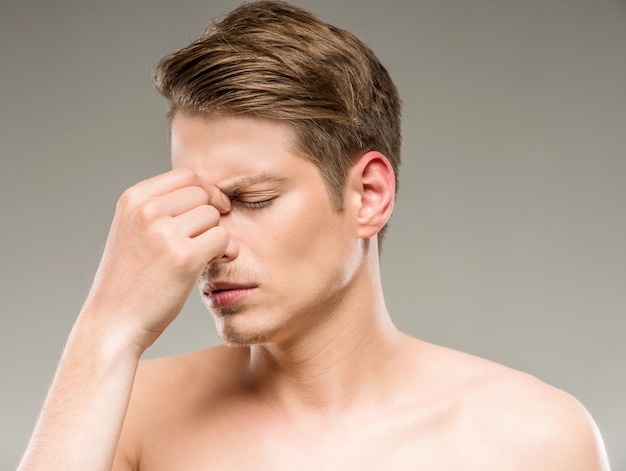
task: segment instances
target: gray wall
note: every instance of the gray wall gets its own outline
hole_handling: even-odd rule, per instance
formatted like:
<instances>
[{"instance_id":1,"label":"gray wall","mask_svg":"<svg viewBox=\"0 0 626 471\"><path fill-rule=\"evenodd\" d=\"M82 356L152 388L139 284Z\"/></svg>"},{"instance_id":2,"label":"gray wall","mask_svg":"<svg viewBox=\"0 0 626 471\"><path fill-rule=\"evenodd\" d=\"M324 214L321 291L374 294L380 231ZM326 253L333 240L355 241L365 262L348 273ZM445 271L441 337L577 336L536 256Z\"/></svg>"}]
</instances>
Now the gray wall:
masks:
<instances>
[{"instance_id":1,"label":"gray wall","mask_svg":"<svg viewBox=\"0 0 626 471\"><path fill-rule=\"evenodd\" d=\"M398 325L415 336L490 358L531 373L575 395L590 409L604 434L615 470L626 470L626 351L624 315L626 311L626 4L622 1L586 0L348 0L303 0L295 2L366 39L388 66L405 99L404 152L400 197L382 261L388 305ZM151 86L150 70L160 57L196 37L207 19L227 12L239 2L220 0L145 1L3 0L0 9L0 285L1 469L11 469L23 450L68 331L85 296L97 265L119 192L135 182L168 169L165 105ZM211 321L195 295L173 326L147 355L154 356L191 350L216 342Z\"/></svg>"}]
</instances>

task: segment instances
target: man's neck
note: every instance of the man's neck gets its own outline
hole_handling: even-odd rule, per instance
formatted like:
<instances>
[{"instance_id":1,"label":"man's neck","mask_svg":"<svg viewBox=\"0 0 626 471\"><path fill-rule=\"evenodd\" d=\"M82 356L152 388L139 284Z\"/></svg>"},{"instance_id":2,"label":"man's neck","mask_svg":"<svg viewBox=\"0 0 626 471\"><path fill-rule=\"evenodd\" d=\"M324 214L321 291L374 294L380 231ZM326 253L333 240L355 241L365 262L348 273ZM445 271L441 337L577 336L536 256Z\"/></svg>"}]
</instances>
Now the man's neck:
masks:
<instances>
[{"instance_id":1,"label":"man's neck","mask_svg":"<svg viewBox=\"0 0 626 471\"><path fill-rule=\"evenodd\" d=\"M375 279L366 279L350 294L346 302L324 321L290 341L252 346L250 350L250 371L254 388L265 398L275 405L297 414L312 410L332 413L352 407L374 396L383 396L396 378L394 365L401 351L400 345L405 338L392 323L385 306L377 271Z\"/></svg>"}]
</instances>

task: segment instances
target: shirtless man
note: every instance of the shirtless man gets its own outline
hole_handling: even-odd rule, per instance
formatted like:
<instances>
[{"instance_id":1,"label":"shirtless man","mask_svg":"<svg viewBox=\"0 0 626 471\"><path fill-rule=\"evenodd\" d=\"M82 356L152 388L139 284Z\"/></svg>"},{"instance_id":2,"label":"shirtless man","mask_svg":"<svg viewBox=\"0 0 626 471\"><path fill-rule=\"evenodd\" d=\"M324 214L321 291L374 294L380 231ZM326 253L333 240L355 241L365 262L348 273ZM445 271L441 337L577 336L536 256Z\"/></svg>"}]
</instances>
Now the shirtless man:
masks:
<instances>
[{"instance_id":1,"label":"shirtless man","mask_svg":"<svg viewBox=\"0 0 626 471\"><path fill-rule=\"evenodd\" d=\"M592 471L608 469L606 454L594 422L576 399L529 376L472 356L435 346L399 333L385 308L379 273L379 244L394 203L400 144L400 101L389 75L369 49L350 34L319 21L305 11L282 4L264 2L245 5L208 29L195 43L163 59L154 75L158 89L171 103L172 171L130 187L120 198L105 251L89 295L71 333L43 410L20 470L198 471L203 470L534 470ZM225 345L176 357L140 362L140 357L177 315L196 282Z\"/></svg>"}]
</instances>

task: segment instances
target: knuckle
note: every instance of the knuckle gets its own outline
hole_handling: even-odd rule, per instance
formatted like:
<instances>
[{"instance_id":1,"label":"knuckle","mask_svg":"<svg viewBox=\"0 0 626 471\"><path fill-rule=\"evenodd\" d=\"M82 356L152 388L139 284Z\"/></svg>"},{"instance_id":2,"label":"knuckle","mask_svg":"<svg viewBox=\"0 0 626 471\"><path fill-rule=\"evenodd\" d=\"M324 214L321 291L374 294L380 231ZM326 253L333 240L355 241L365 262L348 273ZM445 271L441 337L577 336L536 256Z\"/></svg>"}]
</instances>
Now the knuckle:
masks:
<instances>
[{"instance_id":1,"label":"knuckle","mask_svg":"<svg viewBox=\"0 0 626 471\"><path fill-rule=\"evenodd\" d=\"M160 206L156 201L152 200L147 200L138 205L136 212L136 218L141 221L147 222L154 219L161 214L161 210Z\"/></svg>"},{"instance_id":2,"label":"knuckle","mask_svg":"<svg viewBox=\"0 0 626 471\"><path fill-rule=\"evenodd\" d=\"M151 229L150 234L155 252L163 255L167 261L168 266L177 269L181 269L188 265L193 261L194 255L193 250L186 244L184 239L177 237L177 230L170 224L155 224Z\"/></svg>"},{"instance_id":3,"label":"knuckle","mask_svg":"<svg viewBox=\"0 0 626 471\"><path fill-rule=\"evenodd\" d=\"M123 191L118 200L117 204L118 208L126 208L135 206L139 202L140 198L140 190L136 186L132 186Z\"/></svg>"},{"instance_id":4,"label":"knuckle","mask_svg":"<svg viewBox=\"0 0 626 471\"><path fill-rule=\"evenodd\" d=\"M151 230L151 236L158 242L159 246L163 246L167 248L172 246L170 250L174 250L175 252L176 247L172 242L173 232L172 228L167 224L155 224Z\"/></svg>"},{"instance_id":5,"label":"knuckle","mask_svg":"<svg viewBox=\"0 0 626 471\"><path fill-rule=\"evenodd\" d=\"M193 264L196 257L194 251L184 246L179 246L172 253L170 258L170 262L172 267L177 269L181 269L186 268Z\"/></svg>"}]
</instances>

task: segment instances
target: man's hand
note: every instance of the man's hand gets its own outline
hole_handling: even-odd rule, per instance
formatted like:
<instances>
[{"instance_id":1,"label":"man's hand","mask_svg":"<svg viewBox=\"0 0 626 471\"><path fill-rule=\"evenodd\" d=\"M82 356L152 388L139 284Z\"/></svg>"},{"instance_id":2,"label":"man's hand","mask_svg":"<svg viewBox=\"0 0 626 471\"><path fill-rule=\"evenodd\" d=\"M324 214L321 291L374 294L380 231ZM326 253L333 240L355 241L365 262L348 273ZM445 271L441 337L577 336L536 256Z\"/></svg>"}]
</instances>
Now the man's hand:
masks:
<instances>
[{"instance_id":1,"label":"man's hand","mask_svg":"<svg viewBox=\"0 0 626 471\"><path fill-rule=\"evenodd\" d=\"M141 182L125 191L120 198L101 262L83 312L107 331L143 350L150 346L179 313L205 265L214 258L222 256L229 243L229 235L223 227L218 226L220 215L230 211L230 201L218 188L202 180L198 175L187 169L177 169Z\"/></svg>"}]
</instances>

